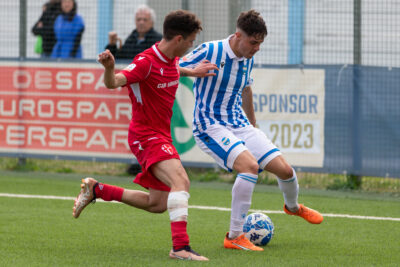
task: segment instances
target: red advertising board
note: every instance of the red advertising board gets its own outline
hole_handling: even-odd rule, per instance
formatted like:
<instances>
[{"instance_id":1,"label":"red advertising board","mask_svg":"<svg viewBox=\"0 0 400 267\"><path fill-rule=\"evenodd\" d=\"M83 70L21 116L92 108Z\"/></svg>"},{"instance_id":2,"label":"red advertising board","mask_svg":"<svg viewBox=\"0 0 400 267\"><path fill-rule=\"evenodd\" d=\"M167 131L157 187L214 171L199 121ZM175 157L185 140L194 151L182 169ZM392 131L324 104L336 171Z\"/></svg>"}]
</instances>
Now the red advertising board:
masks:
<instances>
[{"instance_id":1,"label":"red advertising board","mask_svg":"<svg viewBox=\"0 0 400 267\"><path fill-rule=\"evenodd\" d=\"M79 63L29 63L1 62L0 70L0 153L5 154L24 154L43 154L59 156L66 155L84 157L126 158L134 159L127 144L127 132L131 114L131 104L126 89L109 90L103 86L103 70L100 65Z\"/></svg>"}]
</instances>

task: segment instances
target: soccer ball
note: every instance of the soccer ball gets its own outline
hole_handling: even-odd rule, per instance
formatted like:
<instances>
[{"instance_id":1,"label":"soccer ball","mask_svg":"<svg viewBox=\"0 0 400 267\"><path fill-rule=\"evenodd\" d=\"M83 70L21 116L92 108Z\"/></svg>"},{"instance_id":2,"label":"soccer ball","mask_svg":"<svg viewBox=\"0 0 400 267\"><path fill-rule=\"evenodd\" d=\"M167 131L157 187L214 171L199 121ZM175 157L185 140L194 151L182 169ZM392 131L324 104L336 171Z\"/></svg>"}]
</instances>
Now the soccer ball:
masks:
<instances>
[{"instance_id":1,"label":"soccer ball","mask_svg":"<svg viewBox=\"0 0 400 267\"><path fill-rule=\"evenodd\" d=\"M252 213L247 216L243 227L243 231L248 239L255 245L264 246L268 244L272 238L274 233L274 226L270 218L266 215L262 213Z\"/></svg>"}]
</instances>

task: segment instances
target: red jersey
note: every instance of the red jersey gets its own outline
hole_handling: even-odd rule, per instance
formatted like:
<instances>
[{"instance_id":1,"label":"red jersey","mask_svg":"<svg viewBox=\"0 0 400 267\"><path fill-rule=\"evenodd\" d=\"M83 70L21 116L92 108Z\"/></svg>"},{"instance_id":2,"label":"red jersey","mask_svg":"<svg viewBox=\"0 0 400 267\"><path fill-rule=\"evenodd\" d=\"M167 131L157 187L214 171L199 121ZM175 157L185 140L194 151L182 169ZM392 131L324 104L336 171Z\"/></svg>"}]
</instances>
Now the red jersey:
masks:
<instances>
[{"instance_id":1,"label":"red jersey","mask_svg":"<svg viewBox=\"0 0 400 267\"><path fill-rule=\"evenodd\" d=\"M176 91L179 84L179 71L177 63L178 58L171 60L158 49L158 44L152 45L152 47L137 55L129 66L120 72L126 77L127 81L125 87L129 90L129 94L132 104L132 118L129 128L130 134L136 140L142 140L145 138L160 137L172 142L170 125L172 114L172 108L174 103Z\"/></svg>"}]
</instances>

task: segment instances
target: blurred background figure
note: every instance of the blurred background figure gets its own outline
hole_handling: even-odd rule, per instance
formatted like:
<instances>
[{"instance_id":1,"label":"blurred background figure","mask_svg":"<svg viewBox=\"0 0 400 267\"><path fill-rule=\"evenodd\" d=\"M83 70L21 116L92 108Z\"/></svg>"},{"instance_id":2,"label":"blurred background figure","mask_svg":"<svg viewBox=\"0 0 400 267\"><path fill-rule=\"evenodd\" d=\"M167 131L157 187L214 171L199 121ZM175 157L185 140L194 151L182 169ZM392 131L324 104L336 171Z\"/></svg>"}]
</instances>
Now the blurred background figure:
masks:
<instances>
[{"instance_id":1,"label":"blurred background figure","mask_svg":"<svg viewBox=\"0 0 400 267\"><path fill-rule=\"evenodd\" d=\"M145 5L140 5L135 12L135 20L136 28L128 37L122 46L122 40L118 37L117 33L113 31L109 33L109 44L104 48L109 50L113 54L115 58L120 59L132 59L138 54L151 47L155 43L162 39L162 35L154 30L155 13L153 9Z\"/></svg>"},{"instance_id":2,"label":"blurred background figure","mask_svg":"<svg viewBox=\"0 0 400 267\"><path fill-rule=\"evenodd\" d=\"M60 0L51 0L44 4L42 14L39 19L32 28L32 33L43 41L37 45L41 46L35 48L35 52L39 54L43 57L50 57L51 53L56 41L53 28L54 26L54 22L58 16L61 12Z\"/></svg>"},{"instance_id":3,"label":"blurred background figure","mask_svg":"<svg viewBox=\"0 0 400 267\"><path fill-rule=\"evenodd\" d=\"M82 58L82 54L81 41L85 26L84 27L84 22L81 16L77 14L77 4L75 0L61 0L61 13L55 21L54 26L54 31L57 42L53 48L51 56L53 58Z\"/></svg>"}]
</instances>

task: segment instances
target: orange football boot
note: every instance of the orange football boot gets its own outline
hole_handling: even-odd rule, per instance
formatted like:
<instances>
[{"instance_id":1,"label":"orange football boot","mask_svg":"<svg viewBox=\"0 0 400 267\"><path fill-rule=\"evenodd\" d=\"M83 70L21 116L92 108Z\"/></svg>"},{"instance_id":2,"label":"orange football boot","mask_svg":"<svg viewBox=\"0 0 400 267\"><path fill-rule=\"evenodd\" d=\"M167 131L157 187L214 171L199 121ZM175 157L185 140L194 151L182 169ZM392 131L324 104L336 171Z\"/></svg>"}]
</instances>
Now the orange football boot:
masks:
<instances>
[{"instance_id":1,"label":"orange football boot","mask_svg":"<svg viewBox=\"0 0 400 267\"><path fill-rule=\"evenodd\" d=\"M286 205L284 205L284 211L286 214L293 215L301 217L310 223L315 224L319 224L323 221L323 217L319 212L314 210L307 207L302 204L299 204L299 210L295 213L292 212L287 209Z\"/></svg>"},{"instance_id":2,"label":"orange football boot","mask_svg":"<svg viewBox=\"0 0 400 267\"><path fill-rule=\"evenodd\" d=\"M247 239L244 234L241 235L234 239L229 239L228 237L229 233L227 233L224 242L224 246L225 248L234 249L244 250L259 251L263 251L264 249L256 246Z\"/></svg>"}]
</instances>

